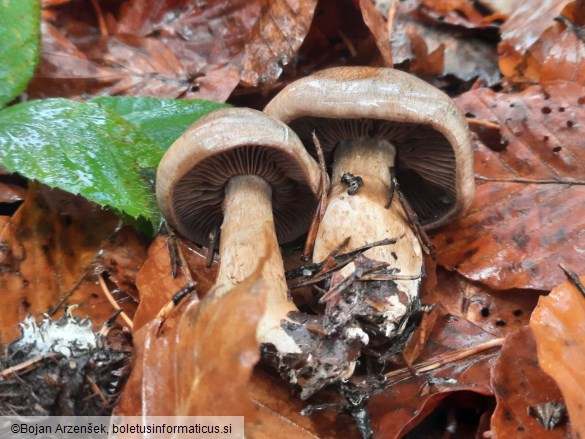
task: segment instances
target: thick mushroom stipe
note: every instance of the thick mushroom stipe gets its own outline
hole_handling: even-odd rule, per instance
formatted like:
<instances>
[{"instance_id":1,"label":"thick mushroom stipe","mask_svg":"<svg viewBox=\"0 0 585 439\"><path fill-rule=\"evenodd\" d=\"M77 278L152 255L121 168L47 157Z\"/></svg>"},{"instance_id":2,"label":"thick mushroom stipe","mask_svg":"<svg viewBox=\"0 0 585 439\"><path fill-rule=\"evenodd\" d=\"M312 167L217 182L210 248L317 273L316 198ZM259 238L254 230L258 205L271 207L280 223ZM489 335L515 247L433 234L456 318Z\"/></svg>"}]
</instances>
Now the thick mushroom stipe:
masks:
<instances>
[{"instance_id":1,"label":"thick mushroom stipe","mask_svg":"<svg viewBox=\"0 0 585 439\"><path fill-rule=\"evenodd\" d=\"M350 377L359 351L358 333L351 333L343 340L312 334L298 321L300 314L289 296L278 242L291 240L306 232L317 206L321 175L318 165L314 162L296 135L283 123L255 110L231 108L216 111L196 122L168 150L160 164L157 174L157 200L166 220L184 236L201 244L206 244L209 233L221 225L219 242L220 268L212 294L216 296L227 294L238 284L254 273L263 258L262 277L267 292L265 312L258 325L256 334L264 352L269 351L276 364L292 383L303 378L299 375L308 373L311 386L303 395L309 395L331 382ZM299 364L298 368L290 368L291 363ZM336 355L331 359L332 345Z\"/></svg>"},{"instance_id":2,"label":"thick mushroom stipe","mask_svg":"<svg viewBox=\"0 0 585 439\"><path fill-rule=\"evenodd\" d=\"M333 164L329 201L316 237L313 258L316 262L322 260L348 237L352 238L344 251L350 251L366 244L388 238L397 238L396 244L368 250L364 256L375 262L387 263L391 273L384 281L353 286L353 291L366 292L365 301L375 301L371 316L365 316L364 329L374 336L385 335L390 343L404 339L404 328L413 326L406 322L419 303L418 291L423 272L423 258L419 238L414 229L414 218L407 219L399 197L395 196L390 206L386 209L392 181L390 167L400 185L401 192L412 207L422 226L428 229L445 223L465 210L471 204L474 188L472 147L465 118L446 94L412 75L392 69L364 67L339 67L322 71L289 84L265 107L266 113L288 124L299 136L309 151L315 156L311 132L315 132L325 154ZM357 279L354 263L333 276L326 298L330 300L328 316L337 324L354 319L364 321L364 312L354 313L343 306L348 290L346 280ZM349 189L341 180L344 175L360 183ZM391 281L388 277L400 277Z\"/></svg>"},{"instance_id":3,"label":"thick mushroom stipe","mask_svg":"<svg viewBox=\"0 0 585 439\"><path fill-rule=\"evenodd\" d=\"M271 311L264 314L258 325L257 332L260 341L273 343L279 352L296 353L301 352L295 341L281 329L281 320L291 312L298 311L294 304L288 297L288 289L284 275L283 262L277 240L272 211L272 191L270 186L264 179L254 175L238 175L230 179L225 190L225 199L223 205L224 216L221 228L219 253L222 257L217 279L213 289L213 294L220 296L228 293L237 285L253 274L257 267L254 261L264 254L266 258L262 272L262 279L270 288L270 293L266 298L266 309Z\"/></svg>"},{"instance_id":4,"label":"thick mushroom stipe","mask_svg":"<svg viewBox=\"0 0 585 439\"><path fill-rule=\"evenodd\" d=\"M313 256L315 260L324 260L330 251L347 237L351 235L350 248L357 248L373 242L389 238L397 238L396 244L375 247L365 252L365 256L376 261L385 262L401 276L413 276L413 280L396 280L396 289L389 289L386 299L386 306L379 311L386 316L380 332L388 336L395 334L401 321L418 295L418 291L422 275L423 259L421 247L416 235L410 227L400 203L396 199L387 210L385 206L391 184L390 166L394 165L395 149L391 143L374 139L343 140L336 148L332 174L332 185L329 195L329 203L318 231ZM346 172L362 177L363 185L355 195L348 195L347 187L340 179ZM340 272L345 278L356 269L353 263L343 268Z\"/></svg>"}]
</instances>

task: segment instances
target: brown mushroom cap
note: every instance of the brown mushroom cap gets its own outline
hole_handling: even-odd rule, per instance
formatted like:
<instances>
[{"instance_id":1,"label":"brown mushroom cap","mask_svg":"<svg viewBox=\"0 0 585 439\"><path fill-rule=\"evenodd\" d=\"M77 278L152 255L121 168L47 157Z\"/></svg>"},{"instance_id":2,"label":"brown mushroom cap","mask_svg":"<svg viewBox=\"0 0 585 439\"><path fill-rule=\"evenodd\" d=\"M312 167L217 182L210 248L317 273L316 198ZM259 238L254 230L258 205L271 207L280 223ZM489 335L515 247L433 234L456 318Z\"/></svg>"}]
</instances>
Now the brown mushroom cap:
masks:
<instances>
[{"instance_id":1,"label":"brown mushroom cap","mask_svg":"<svg viewBox=\"0 0 585 439\"><path fill-rule=\"evenodd\" d=\"M393 143L397 150L396 173L401 187L425 228L431 228L442 224L468 207L472 200L474 190L472 146L465 118L447 95L415 76L393 69L362 67L339 67L322 71L294 82L282 90L265 108L266 113L288 124L299 136L309 151L314 154L310 133L315 129L325 153L331 152L340 140L368 137L385 139Z\"/></svg>"},{"instance_id":2,"label":"brown mushroom cap","mask_svg":"<svg viewBox=\"0 0 585 439\"><path fill-rule=\"evenodd\" d=\"M306 151L299 139L286 125L256 110L237 108L216 110L195 122L167 151L158 167L156 189L157 201L166 219L184 236L195 242L207 243L209 234L222 224L224 188L230 178L237 175L257 175L269 183L272 189L272 198L275 226L279 242L287 242L295 239L307 231L316 208L320 177L318 166Z\"/></svg>"}]
</instances>

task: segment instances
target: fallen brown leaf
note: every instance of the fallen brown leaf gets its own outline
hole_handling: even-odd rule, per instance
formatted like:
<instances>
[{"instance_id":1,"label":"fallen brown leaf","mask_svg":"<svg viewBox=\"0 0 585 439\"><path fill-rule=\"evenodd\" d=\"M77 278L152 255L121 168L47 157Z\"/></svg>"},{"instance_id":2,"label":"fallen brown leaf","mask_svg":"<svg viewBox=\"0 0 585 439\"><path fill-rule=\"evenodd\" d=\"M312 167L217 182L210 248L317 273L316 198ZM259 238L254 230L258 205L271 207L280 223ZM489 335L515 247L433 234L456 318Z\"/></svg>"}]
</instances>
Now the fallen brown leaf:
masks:
<instances>
[{"instance_id":1,"label":"fallen brown leaf","mask_svg":"<svg viewBox=\"0 0 585 439\"><path fill-rule=\"evenodd\" d=\"M578 270L585 269L585 259L581 256L585 248L583 200L585 189L582 181L585 165L585 145L583 141L583 126L577 122L585 117L585 87L569 82L552 82L539 86L535 86L517 94L498 93L485 89L468 92L458 98L457 102L468 115L500 124L503 139L508 144L500 151L493 151L478 141L475 156L475 172L490 181L476 180L477 188L474 203L464 217L439 231L434 238L439 263L491 288L500 290L518 288L549 290L564 278L557 265L562 262ZM555 183L557 179L581 182L575 185ZM553 184L536 184L540 179Z\"/></svg>"},{"instance_id":2,"label":"fallen brown leaf","mask_svg":"<svg viewBox=\"0 0 585 439\"><path fill-rule=\"evenodd\" d=\"M554 22L571 0L528 0L518 7L501 28L502 41L498 48L500 69L507 80L516 83L522 83L533 84L547 80L557 79L578 80L578 59L583 57L583 42L575 39L572 31L565 24ZM547 72L543 71L545 63Z\"/></svg>"},{"instance_id":3,"label":"fallen brown leaf","mask_svg":"<svg viewBox=\"0 0 585 439\"><path fill-rule=\"evenodd\" d=\"M463 318L480 327L485 331L499 337L502 337L523 327L529 323L531 313L535 307L542 292L527 290L515 290L499 291L493 290L480 283L472 282L460 275L438 268L437 273L437 285L432 293L424 296L422 300L426 303L440 303L443 308L453 315Z\"/></svg>"},{"instance_id":4,"label":"fallen brown leaf","mask_svg":"<svg viewBox=\"0 0 585 439\"><path fill-rule=\"evenodd\" d=\"M264 2L257 0L252 1L240 0L213 0L204 4L194 3L188 0L167 0L159 2L154 6L150 0L132 0L122 5L117 33L154 37L168 48L183 65L189 81L193 80L195 87L185 93L184 97L213 99L221 102L225 101L240 80L240 73L245 61L245 49Z\"/></svg>"},{"instance_id":5,"label":"fallen brown leaf","mask_svg":"<svg viewBox=\"0 0 585 439\"><path fill-rule=\"evenodd\" d=\"M241 79L246 86L255 86L259 84L273 84L281 74L284 66L294 61L297 52L303 41L310 27L317 2L317 0L269 0L263 8L251 34L249 41L246 45L246 59Z\"/></svg>"},{"instance_id":6,"label":"fallen brown leaf","mask_svg":"<svg viewBox=\"0 0 585 439\"><path fill-rule=\"evenodd\" d=\"M351 439L357 439L361 437L358 433L354 420L348 415L340 415L336 410L325 410L317 412L309 416L302 416L301 411L306 404L293 394L283 381L269 374L261 368L257 368L252 376L250 387L250 396L253 403L257 408L256 421L247 427L247 434L253 439L271 439L277 437L290 438L333 439L341 437ZM319 396L311 398L312 403L319 400Z\"/></svg>"},{"instance_id":7,"label":"fallen brown leaf","mask_svg":"<svg viewBox=\"0 0 585 439\"><path fill-rule=\"evenodd\" d=\"M493 439L504 438L564 438L568 437L567 423L563 420L551 430L546 430L535 417L531 416L530 409L548 403L562 403L561 393L555 383L538 365L536 358L536 346L532 330L527 326L508 335L504 343L500 356L493 367L492 383L497 401L496 408L491 420L491 434Z\"/></svg>"},{"instance_id":8,"label":"fallen brown leaf","mask_svg":"<svg viewBox=\"0 0 585 439\"><path fill-rule=\"evenodd\" d=\"M585 437L585 408L583 404L583 397L585 390L585 298L572 282L566 281L551 291L550 295L541 298L531 318L530 325L534 333L538 355L538 361L543 370L552 377L559 387L564 398L571 422L572 431L575 437ZM581 283L585 282L585 277L580 277Z\"/></svg>"},{"instance_id":9,"label":"fallen brown leaf","mask_svg":"<svg viewBox=\"0 0 585 439\"><path fill-rule=\"evenodd\" d=\"M254 419L254 408L248 396L249 381L252 370L259 358L259 346L256 340L256 326L264 311L264 303L266 291L260 275L263 263L261 259L258 270L249 278L223 297L208 296L200 302L194 294L185 300L163 321L157 318L143 325L134 335L136 354L135 365L117 408L119 415L215 415L246 416L246 423Z\"/></svg>"},{"instance_id":10,"label":"fallen brown leaf","mask_svg":"<svg viewBox=\"0 0 585 439\"><path fill-rule=\"evenodd\" d=\"M0 344L9 342L19 334L17 323L27 314L35 316L48 312L57 305L78 305L75 314L91 317L96 330L115 312L102 294L93 274L96 267L99 272L108 271L108 265L118 265L130 273L141 265L145 255L145 247L142 241L126 235L135 233L127 228L116 230L119 220L113 215L83 198L31 183L25 201L0 232L0 321ZM128 244L131 239L136 247L118 247L123 240ZM118 258L120 252L127 254Z\"/></svg>"},{"instance_id":11,"label":"fallen brown leaf","mask_svg":"<svg viewBox=\"0 0 585 439\"><path fill-rule=\"evenodd\" d=\"M169 254L169 237L159 236L152 243L148 251L148 258L137 275L136 284L140 293L140 302L133 320L134 329L137 330L156 317L163 307L172 300L174 294L186 286L189 282L178 261L178 270L176 277L172 276L171 258ZM180 238L176 240L186 258L193 280L197 283L196 290L198 295L202 296L213 286L217 273L217 261L209 268L205 268L206 260L206 250L188 247Z\"/></svg>"},{"instance_id":12,"label":"fallen brown leaf","mask_svg":"<svg viewBox=\"0 0 585 439\"><path fill-rule=\"evenodd\" d=\"M392 48L395 64L404 64L411 72L437 80L432 75L441 76L452 75L463 81L470 81L478 77L488 86L496 84L500 79L497 62L497 56L496 47L478 36L462 33L459 28L445 27L443 23L432 22L422 17L419 10L420 6L417 2L398 2L393 22L392 39Z\"/></svg>"},{"instance_id":13,"label":"fallen brown leaf","mask_svg":"<svg viewBox=\"0 0 585 439\"><path fill-rule=\"evenodd\" d=\"M389 378L390 382L397 381L380 394L372 397L369 405L376 437L393 438L401 437L417 425L440 404L442 400L455 392L468 391L490 396L492 392L489 381L490 369L498 355L498 351L490 350L450 363L427 372L419 373L415 378L408 374ZM440 310L437 320L426 345L416 363L420 363L449 352L466 349L495 339L495 337L467 321Z\"/></svg>"}]
</instances>

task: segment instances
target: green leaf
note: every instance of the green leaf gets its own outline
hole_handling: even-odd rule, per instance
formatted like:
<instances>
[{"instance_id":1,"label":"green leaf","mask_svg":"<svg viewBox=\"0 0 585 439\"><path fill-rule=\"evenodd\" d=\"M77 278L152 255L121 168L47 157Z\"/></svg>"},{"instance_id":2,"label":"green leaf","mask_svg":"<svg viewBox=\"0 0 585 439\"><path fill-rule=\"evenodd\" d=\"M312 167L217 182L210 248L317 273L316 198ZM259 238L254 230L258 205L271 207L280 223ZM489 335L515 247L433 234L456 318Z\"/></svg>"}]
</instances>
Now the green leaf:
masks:
<instances>
[{"instance_id":1,"label":"green leaf","mask_svg":"<svg viewBox=\"0 0 585 439\"><path fill-rule=\"evenodd\" d=\"M51 186L81 195L103 206L110 206L119 212L140 222L140 218L147 219L156 229L160 220L152 188L144 177L150 167L157 167L163 153L151 139L134 126L116 114L96 104L75 102L63 99L48 99L19 104L0 111L0 165L12 171Z\"/></svg>"},{"instance_id":2,"label":"green leaf","mask_svg":"<svg viewBox=\"0 0 585 439\"><path fill-rule=\"evenodd\" d=\"M22 92L32 77L39 58L40 34L40 2L36 0L0 0L0 108L12 100Z\"/></svg>"},{"instance_id":3,"label":"green leaf","mask_svg":"<svg viewBox=\"0 0 585 439\"><path fill-rule=\"evenodd\" d=\"M165 99L161 99L142 97L99 97L90 101L110 109L125 119L141 128L143 132L149 136L160 149L166 151L177 138L197 119L218 108L229 107L229 105L203 100Z\"/></svg>"}]
</instances>

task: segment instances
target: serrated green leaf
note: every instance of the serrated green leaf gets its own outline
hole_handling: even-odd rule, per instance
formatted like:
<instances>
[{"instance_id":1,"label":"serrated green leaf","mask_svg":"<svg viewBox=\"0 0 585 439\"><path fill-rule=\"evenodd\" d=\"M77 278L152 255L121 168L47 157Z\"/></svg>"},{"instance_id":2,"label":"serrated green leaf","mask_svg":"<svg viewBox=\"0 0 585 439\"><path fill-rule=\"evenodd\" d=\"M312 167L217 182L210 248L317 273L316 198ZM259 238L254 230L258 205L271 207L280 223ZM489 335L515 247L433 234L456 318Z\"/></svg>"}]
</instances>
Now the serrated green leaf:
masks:
<instances>
[{"instance_id":1,"label":"serrated green leaf","mask_svg":"<svg viewBox=\"0 0 585 439\"><path fill-rule=\"evenodd\" d=\"M0 108L12 100L22 92L33 75L38 62L40 41L40 2L36 0L0 0Z\"/></svg>"},{"instance_id":2,"label":"serrated green leaf","mask_svg":"<svg viewBox=\"0 0 585 439\"><path fill-rule=\"evenodd\" d=\"M116 114L96 104L75 102L63 99L48 99L39 101L32 101L10 107L0 112L0 165L10 170L53 187L59 188L75 194L79 194L103 206L110 206L124 215L135 219L144 218L156 227L160 220L152 188L143 176L149 166L157 166L162 156L162 150L156 147L151 139L134 126Z\"/></svg>"},{"instance_id":3,"label":"serrated green leaf","mask_svg":"<svg viewBox=\"0 0 585 439\"><path fill-rule=\"evenodd\" d=\"M96 98L91 101L107 108L115 112L125 119L141 128L143 132L149 136L160 149L166 151L177 138L196 120L210 112L219 108L230 107L228 105L206 100L164 99L141 97L113 97L105 96Z\"/></svg>"}]
</instances>

